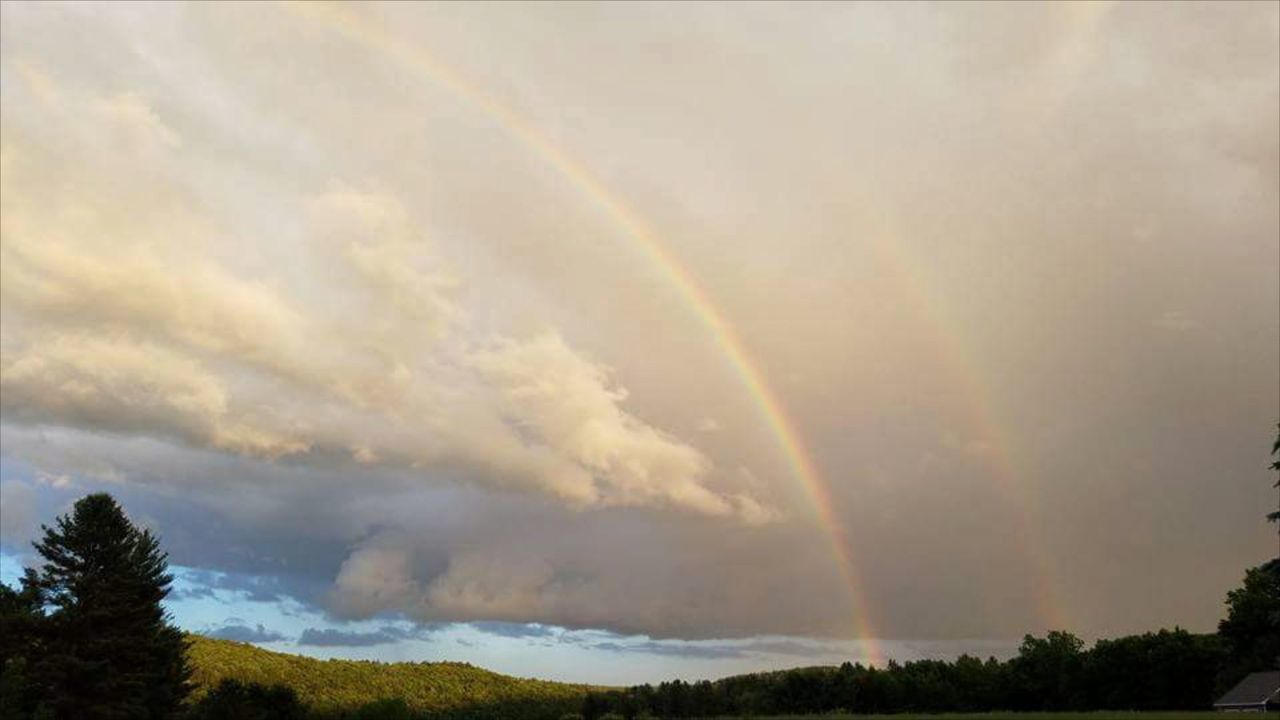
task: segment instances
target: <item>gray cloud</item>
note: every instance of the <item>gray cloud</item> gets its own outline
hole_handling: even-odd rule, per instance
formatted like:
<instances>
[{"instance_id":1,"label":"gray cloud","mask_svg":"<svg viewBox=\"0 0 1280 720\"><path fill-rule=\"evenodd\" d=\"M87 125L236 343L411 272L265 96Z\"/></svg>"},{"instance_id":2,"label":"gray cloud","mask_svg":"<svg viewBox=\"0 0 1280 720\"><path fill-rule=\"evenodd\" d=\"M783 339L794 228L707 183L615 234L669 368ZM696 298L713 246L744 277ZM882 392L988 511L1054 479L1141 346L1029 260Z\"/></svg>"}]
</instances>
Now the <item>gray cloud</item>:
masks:
<instances>
[{"instance_id":1,"label":"gray cloud","mask_svg":"<svg viewBox=\"0 0 1280 720\"><path fill-rule=\"evenodd\" d=\"M267 629L261 624L251 627L241 624L228 624L204 633L210 637L226 640L249 643L258 643L275 642L287 639L284 635Z\"/></svg>"},{"instance_id":2,"label":"gray cloud","mask_svg":"<svg viewBox=\"0 0 1280 720\"><path fill-rule=\"evenodd\" d=\"M195 586L183 591L189 597L210 597L218 590L230 591L247 600L258 602L273 602L281 600L289 594L289 590L283 578L276 575L254 576L204 570L194 570L184 574L184 580Z\"/></svg>"},{"instance_id":3,"label":"gray cloud","mask_svg":"<svg viewBox=\"0 0 1280 720\"><path fill-rule=\"evenodd\" d=\"M710 659L738 658L744 656L745 651L735 647L712 645L690 645L682 644L678 645L647 642L636 644L628 644L612 642L600 642L590 646L595 649L619 652L636 652L657 655L687 657Z\"/></svg>"},{"instance_id":4,"label":"gray cloud","mask_svg":"<svg viewBox=\"0 0 1280 720\"><path fill-rule=\"evenodd\" d=\"M484 633L509 638L547 638L556 637L563 633L563 629L551 626L538 624L483 621L468 624L473 628Z\"/></svg>"},{"instance_id":5,"label":"gray cloud","mask_svg":"<svg viewBox=\"0 0 1280 720\"><path fill-rule=\"evenodd\" d=\"M423 637L429 630L419 629L407 630L393 626L384 626L376 631L347 631L335 629L306 628L297 639L297 644L321 647L364 647L392 643L403 640Z\"/></svg>"},{"instance_id":6,"label":"gray cloud","mask_svg":"<svg viewBox=\"0 0 1280 720\"><path fill-rule=\"evenodd\" d=\"M847 658L860 659L866 648L847 643L842 644L791 638L762 638L747 640L716 640L691 642L668 640L638 640L619 637L613 640L595 641L585 637L580 638L570 634L569 640L582 643L591 648L616 652L628 652L664 656L716 659L735 659L766 656L782 656L794 658L819 659ZM893 644L892 657L903 659L945 656L954 648L934 647L932 654L918 654L919 648ZM965 643L966 648L972 643Z\"/></svg>"},{"instance_id":7,"label":"gray cloud","mask_svg":"<svg viewBox=\"0 0 1280 720\"><path fill-rule=\"evenodd\" d=\"M22 482L0 482L0 540L7 544L21 545L30 540L37 525L36 510L36 496L34 488Z\"/></svg>"}]
</instances>

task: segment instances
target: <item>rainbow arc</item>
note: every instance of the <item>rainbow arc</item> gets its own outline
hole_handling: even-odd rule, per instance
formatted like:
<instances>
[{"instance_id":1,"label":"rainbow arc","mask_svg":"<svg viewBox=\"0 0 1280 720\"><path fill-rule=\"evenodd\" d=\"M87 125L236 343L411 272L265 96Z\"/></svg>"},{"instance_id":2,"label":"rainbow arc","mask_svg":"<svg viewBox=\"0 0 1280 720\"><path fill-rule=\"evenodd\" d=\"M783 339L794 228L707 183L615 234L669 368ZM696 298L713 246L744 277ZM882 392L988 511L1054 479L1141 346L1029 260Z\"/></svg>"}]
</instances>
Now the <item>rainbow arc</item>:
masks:
<instances>
[{"instance_id":1,"label":"rainbow arc","mask_svg":"<svg viewBox=\"0 0 1280 720\"><path fill-rule=\"evenodd\" d=\"M341 37L377 52L469 103L554 169L604 212L666 277L716 343L744 389L748 392L796 481L802 485L828 542L837 571L846 587L851 604L852 629L864 645L869 663L883 666L884 658L850 540L837 516L830 487L813 460L786 408L736 332L710 297L647 224L581 162L571 157L536 127L424 49L395 37L370 19L353 14L336 3L286 3L287 9L322 24ZM919 266L890 232L882 232L871 240L881 255L904 271L908 293L916 298L921 316L930 321L941 350L952 359L957 381L963 385L973 423L988 446L987 462L990 473L1020 514L1020 532L1024 538L1042 619L1054 627L1066 627L1065 615L1057 600L1051 564L1033 534L1038 511L1018 473L1006 434L983 403L984 389L960 340L950 328L944 305L933 296ZM1105 5L1081 14L1079 40L1083 47L1093 50L1087 42L1107 9ZM1086 59L1065 64L1067 72L1078 75L1092 58L1092 53L1077 53Z\"/></svg>"}]
</instances>

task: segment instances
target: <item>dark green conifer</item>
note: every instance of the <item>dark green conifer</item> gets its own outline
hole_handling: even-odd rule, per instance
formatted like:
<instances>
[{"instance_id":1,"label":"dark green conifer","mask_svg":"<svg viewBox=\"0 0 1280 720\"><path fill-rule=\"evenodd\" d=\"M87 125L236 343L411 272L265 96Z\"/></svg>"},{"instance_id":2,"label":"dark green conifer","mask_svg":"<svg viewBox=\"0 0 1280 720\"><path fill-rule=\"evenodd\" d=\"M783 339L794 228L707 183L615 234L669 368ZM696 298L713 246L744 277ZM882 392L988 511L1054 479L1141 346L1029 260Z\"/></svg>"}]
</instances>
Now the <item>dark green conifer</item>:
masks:
<instances>
[{"instance_id":1,"label":"dark green conifer","mask_svg":"<svg viewBox=\"0 0 1280 720\"><path fill-rule=\"evenodd\" d=\"M55 718L158 719L176 716L188 692L190 672L186 664L185 638L171 623L161 604L173 579L167 570L167 557L150 531L137 529L110 495L94 493L77 501L69 515L59 517L52 528L43 526L44 537L33 545L45 563L23 581L28 591L38 593L42 605L50 611L41 623L42 652L30 659L30 680L39 690L41 708Z\"/></svg>"}]
</instances>

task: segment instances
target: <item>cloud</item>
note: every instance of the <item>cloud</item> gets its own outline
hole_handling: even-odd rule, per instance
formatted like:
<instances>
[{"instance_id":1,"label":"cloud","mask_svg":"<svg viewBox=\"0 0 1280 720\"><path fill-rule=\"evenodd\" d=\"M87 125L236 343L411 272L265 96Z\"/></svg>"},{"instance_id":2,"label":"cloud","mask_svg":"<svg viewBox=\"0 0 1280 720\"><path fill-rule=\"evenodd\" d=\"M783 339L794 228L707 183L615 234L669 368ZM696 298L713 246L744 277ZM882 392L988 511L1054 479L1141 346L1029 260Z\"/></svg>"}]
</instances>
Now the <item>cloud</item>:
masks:
<instances>
[{"instance_id":1,"label":"cloud","mask_svg":"<svg viewBox=\"0 0 1280 720\"><path fill-rule=\"evenodd\" d=\"M612 383L605 368L574 349L554 330L523 337L478 333L460 304L461 280L449 267L417 218L394 195L340 185L293 199L291 209L304 219L294 235L274 245L261 245L253 236L231 237L191 199L168 191L181 168L167 155L135 159L152 173L138 178L138 186L161 185L162 204L97 174L115 170L129 150L88 134L75 135L87 160L66 170L97 190L88 199L31 191L45 161L29 136L40 132L21 123L4 153L3 295L6 330L0 376L6 422L54 425L160 438L239 455L328 464L339 451L359 464L415 471L462 466L452 477L496 489L538 493L581 509L620 506L679 510L751 522L762 521L758 500L710 488L711 462L705 454L624 410L627 392ZM93 105L115 119L173 144L157 111L128 93ZM148 220L163 218L185 230L179 238ZM233 263L219 249L236 245L244 253ZM72 201L83 210L70 216L59 210ZM55 110L41 106L17 111L47 113Z\"/></svg>"},{"instance_id":2,"label":"cloud","mask_svg":"<svg viewBox=\"0 0 1280 720\"><path fill-rule=\"evenodd\" d=\"M407 639L421 638L425 635L423 630L407 630L391 626L384 626L376 631L346 631L335 629L306 628L298 639L297 644L319 647L365 647L392 643Z\"/></svg>"},{"instance_id":3,"label":"cloud","mask_svg":"<svg viewBox=\"0 0 1280 720\"><path fill-rule=\"evenodd\" d=\"M30 540L37 525L36 508L36 494L34 489L25 483L6 480L0 483L0 538L5 544L21 545Z\"/></svg>"},{"instance_id":4,"label":"cloud","mask_svg":"<svg viewBox=\"0 0 1280 720\"><path fill-rule=\"evenodd\" d=\"M99 100L96 105L97 115L125 132L129 141L134 144L157 143L171 147L179 147L182 143L180 136L170 127L163 122L145 100L136 94L125 93Z\"/></svg>"},{"instance_id":5,"label":"cloud","mask_svg":"<svg viewBox=\"0 0 1280 720\"><path fill-rule=\"evenodd\" d=\"M279 575L252 575L194 569L182 572L180 576L183 586L175 593L181 597L217 597L217 591L229 592L243 599L255 602L276 602L284 599L289 593L286 585Z\"/></svg>"},{"instance_id":6,"label":"cloud","mask_svg":"<svg viewBox=\"0 0 1280 720\"><path fill-rule=\"evenodd\" d=\"M734 659L770 656L796 657L809 659L858 657L859 648L850 644L839 644L792 638L768 638L698 641L658 640L618 637L618 639L599 642L585 642L590 648L622 653L637 653L661 656L713 659Z\"/></svg>"},{"instance_id":7,"label":"cloud","mask_svg":"<svg viewBox=\"0 0 1280 720\"><path fill-rule=\"evenodd\" d=\"M430 338L441 338L463 318L463 312L453 300L461 281L442 270L442 262L431 254L431 247L403 205L391 196L337 187L314 199L311 204L313 225L317 228L316 237L322 243L334 245L345 263L341 270L346 278L354 281L369 295L367 308L379 317L374 326L379 333L395 333L406 322ZM390 341L403 338L385 338Z\"/></svg>"},{"instance_id":8,"label":"cloud","mask_svg":"<svg viewBox=\"0 0 1280 720\"><path fill-rule=\"evenodd\" d=\"M493 619L538 617L561 603L564 594L574 592L572 582L558 575L551 563L531 557L523 557L513 562L512 558L472 552L451 557L448 570L434 579L426 590L420 611L447 617L467 617Z\"/></svg>"},{"instance_id":9,"label":"cloud","mask_svg":"<svg viewBox=\"0 0 1280 720\"><path fill-rule=\"evenodd\" d=\"M226 624L203 634L213 638L248 643L265 643L281 641L287 639L284 635L267 629L261 624L251 627L241 624Z\"/></svg>"},{"instance_id":10,"label":"cloud","mask_svg":"<svg viewBox=\"0 0 1280 720\"><path fill-rule=\"evenodd\" d=\"M65 490L74 486L70 475L66 473L56 475L44 472L37 472L35 477L37 484L46 485L59 490Z\"/></svg>"},{"instance_id":11,"label":"cloud","mask_svg":"<svg viewBox=\"0 0 1280 720\"><path fill-rule=\"evenodd\" d=\"M385 611L403 609L414 606L418 602L421 591L413 575L412 548L400 538L388 538L384 536L366 543L352 552L342 564L334 583L333 602L338 611L346 616L365 617Z\"/></svg>"},{"instance_id":12,"label":"cloud","mask_svg":"<svg viewBox=\"0 0 1280 720\"><path fill-rule=\"evenodd\" d=\"M552 491L574 503L585 505L651 505L684 508L710 515L733 516L737 510L731 501L707 488L702 481L710 466L707 458L696 450L665 435L620 408L628 393L609 386L605 369L572 351L558 335L547 333L525 341L499 340L471 354L468 358L495 392L503 417L527 438L527 444L568 461L545 466L545 482Z\"/></svg>"},{"instance_id":13,"label":"cloud","mask_svg":"<svg viewBox=\"0 0 1280 720\"><path fill-rule=\"evenodd\" d=\"M11 421L41 422L56 418L59 422L89 427L110 428L118 432L155 432L229 451L270 457L306 451L307 442L256 426L244 420L230 416L226 387L196 360L158 346L75 333L32 343L7 354L0 363L0 389L4 394L3 408Z\"/></svg>"},{"instance_id":14,"label":"cloud","mask_svg":"<svg viewBox=\"0 0 1280 720\"><path fill-rule=\"evenodd\" d=\"M634 652L654 655L714 659L740 658L746 654L741 648L713 645L681 644L668 644L649 641L635 644L629 644L613 642L603 642L590 645L592 649L619 652Z\"/></svg>"},{"instance_id":15,"label":"cloud","mask_svg":"<svg viewBox=\"0 0 1280 720\"><path fill-rule=\"evenodd\" d=\"M542 638L555 637L563 633L563 628L533 623L519 623L483 621L469 623L471 627L483 633L509 638Z\"/></svg>"}]
</instances>

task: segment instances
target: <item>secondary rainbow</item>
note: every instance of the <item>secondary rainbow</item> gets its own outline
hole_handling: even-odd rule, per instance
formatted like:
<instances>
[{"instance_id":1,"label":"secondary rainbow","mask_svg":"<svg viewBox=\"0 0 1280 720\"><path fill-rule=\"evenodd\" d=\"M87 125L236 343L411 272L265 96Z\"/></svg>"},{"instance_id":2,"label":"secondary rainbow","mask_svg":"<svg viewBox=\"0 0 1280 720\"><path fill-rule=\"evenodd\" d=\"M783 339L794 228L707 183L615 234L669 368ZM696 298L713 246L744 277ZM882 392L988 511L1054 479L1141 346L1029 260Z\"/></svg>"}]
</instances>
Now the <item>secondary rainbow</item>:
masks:
<instances>
[{"instance_id":1,"label":"secondary rainbow","mask_svg":"<svg viewBox=\"0 0 1280 720\"><path fill-rule=\"evenodd\" d=\"M970 349L956 329L959 325L944 302L932 288L939 287L926 276L927 263L912 255L907 244L901 241L894 221L881 211L878 222L870 223L877 229L866 236L881 261L890 266L905 287L904 296L912 300L916 317L929 328L929 334L938 347L938 356L946 361L946 368L951 380L962 390L966 424L979 446L974 455L985 467L989 476L1012 507L1019 544L1027 564L1028 587L1044 630L1072 628L1072 618L1063 604L1061 587L1053 560L1040 533L1042 527L1040 506L1017 462L1005 423L998 421L991 399L995 396L984 383L984 376ZM890 203L878 203L877 207L888 207Z\"/></svg>"},{"instance_id":2,"label":"secondary rainbow","mask_svg":"<svg viewBox=\"0 0 1280 720\"><path fill-rule=\"evenodd\" d=\"M700 288L642 220L583 167L517 115L420 48L401 42L372 24L343 11L334 4L288 3L286 7L319 21L345 37L378 49L409 69L422 74L478 107L584 192L622 228L654 265L659 266L718 344L729 363L753 400L778 444L795 478L801 483L811 501L852 604L852 629L863 644L864 656L870 664L883 665L884 658L871 618L856 564L850 553L848 538L834 514L834 505L827 484L819 473L785 409L736 334L705 292Z\"/></svg>"}]
</instances>

